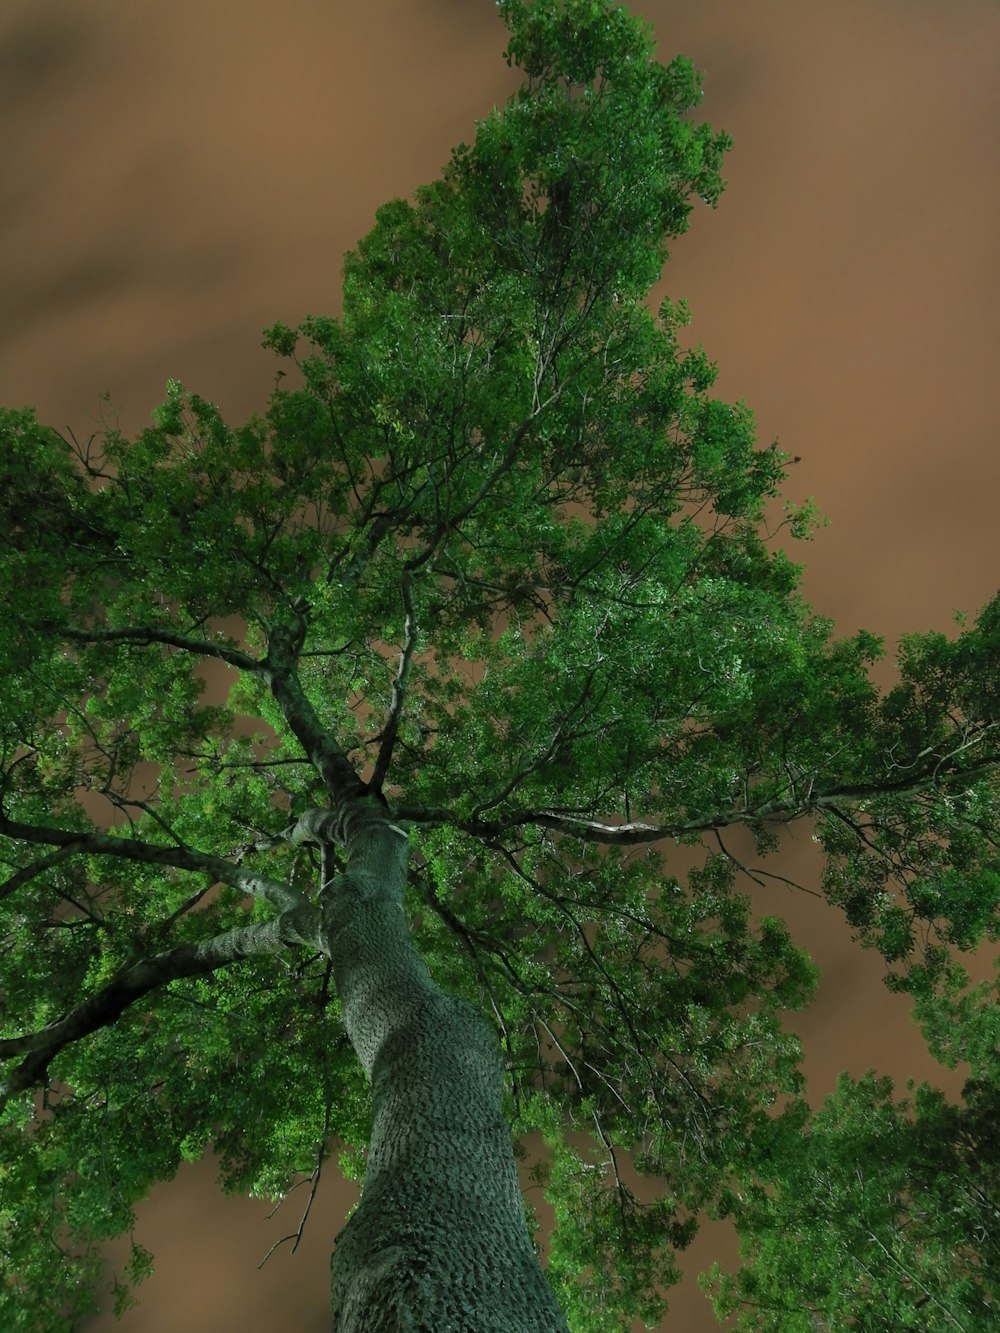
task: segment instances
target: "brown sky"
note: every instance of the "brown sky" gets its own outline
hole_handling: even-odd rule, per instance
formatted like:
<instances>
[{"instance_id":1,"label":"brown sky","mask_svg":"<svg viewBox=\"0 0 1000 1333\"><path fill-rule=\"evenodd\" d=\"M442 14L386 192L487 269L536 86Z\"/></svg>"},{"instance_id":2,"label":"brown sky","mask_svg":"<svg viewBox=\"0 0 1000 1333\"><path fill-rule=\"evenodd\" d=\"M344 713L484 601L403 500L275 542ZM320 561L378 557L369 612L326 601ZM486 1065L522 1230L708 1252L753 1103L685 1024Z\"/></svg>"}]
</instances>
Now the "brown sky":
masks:
<instances>
[{"instance_id":1,"label":"brown sky","mask_svg":"<svg viewBox=\"0 0 1000 1333\"><path fill-rule=\"evenodd\" d=\"M894 640L905 629L948 628L953 608L978 609L996 588L999 547L995 514L1000 469L994 407L1000 302L996 239L1000 232L1000 6L989 0L643 0L634 7L655 23L663 56L686 52L706 74L705 116L736 136L720 209L697 211L666 272L665 288L693 307L693 334L720 364L719 392L755 406L761 433L801 457L789 493L815 496L832 522L808 548L808 597L847 633L863 625ZM85 435L100 422L99 391L109 390L124 429L139 427L173 375L236 417L264 406L276 366L258 347L263 325L337 309L341 255L368 227L377 204L435 176L450 150L515 82L500 57L505 35L490 0L283 0L177 0L156 4L120 0L6 0L0 12L0 403L36 405L44 421ZM298 1222L295 1195L269 1225L264 1204L222 1199L207 1165L185 1169L141 1210L138 1237L157 1253L157 1270L122 1333L328 1328L327 1250L343 1216L344 1193L323 1189L298 1255L276 1254L261 1274L254 1268L271 1241ZM903 1003L882 989L878 962L860 954L825 905L785 890L762 904L788 914L824 969L817 1005L799 1020L814 1098L829 1092L838 1069L944 1078L923 1053ZM681 1284L665 1328L695 1333L717 1327L693 1282ZM807 832L791 839L788 866L814 877ZM726 1243L714 1231L696 1243L696 1267Z\"/></svg>"}]
</instances>

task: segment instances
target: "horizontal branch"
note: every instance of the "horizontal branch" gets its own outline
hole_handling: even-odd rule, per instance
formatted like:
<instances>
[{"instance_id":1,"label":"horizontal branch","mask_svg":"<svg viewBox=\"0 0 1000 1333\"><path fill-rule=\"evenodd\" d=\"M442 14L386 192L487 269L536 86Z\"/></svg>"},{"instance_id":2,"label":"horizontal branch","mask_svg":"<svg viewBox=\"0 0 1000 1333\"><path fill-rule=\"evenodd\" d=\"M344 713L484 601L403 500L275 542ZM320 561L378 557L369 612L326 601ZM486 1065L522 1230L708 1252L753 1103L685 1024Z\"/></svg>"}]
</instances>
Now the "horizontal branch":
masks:
<instances>
[{"instance_id":1,"label":"horizontal branch","mask_svg":"<svg viewBox=\"0 0 1000 1333\"><path fill-rule=\"evenodd\" d=\"M218 658L233 666L245 671L259 672L263 665L254 657L236 648L177 633L155 626L141 626L102 630L60 626L59 633L72 642L93 643L132 642L144 647L155 643L178 648L196 655Z\"/></svg>"},{"instance_id":2,"label":"horizontal branch","mask_svg":"<svg viewBox=\"0 0 1000 1333\"><path fill-rule=\"evenodd\" d=\"M0 835L16 840L60 848L67 852L84 852L154 865L162 865L209 875L215 880L267 901L281 912L308 906L308 900L288 884L256 873L217 856L201 852L185 846L164 846L121 837L97 831L85 832L26 824L0 815ZM24 875L34 867L27 867L14 875Z\"/></svg>"},{"instance_id":3,"label":"horizontal branch","mask_svg":"<svg viewBox=\"0 0 1000 1333\"><path fill-rule=\"evenodd\" d=\"M1000 756L966 768L925 770L909 778L892 782L846 785L810 792L800 801L770 801L754 807L741 807L674 823L631 821L615 823L550 809L512 811L508 816L486 821L457 819L449 810L404 806L392 806L392 816L397 823L420 825L450 825L485 841L495 840L515 828L534 826L554 830L584 841L610 845L637 845L712 831L739 824L788 823L846 802L857 803L893 796L908 795L963 779L972 780L1000 769Z\"/></svg>"},{"instance_id":4,"label":"horizontal branch","mask_svg":"<svg viewBox=\"0 0 1000 1333\"><path fill-rule=\"evenodd\" d=\"M39 1031L19 1037L0 1040L0 1058L25 1057L0 1084L0 1110L10 1097L46 1082L49 1063L62 1049L99 1029L114 1024L125 1010L156 988L179 979L208 974L235 961L252 956L277 953L293 945L319 948L320 920L318 910L306 903L265 922L222 932L206 940L188 943L123 968L105 985L73 1007L65 1016Z\"/></svg>"}]
</instances>

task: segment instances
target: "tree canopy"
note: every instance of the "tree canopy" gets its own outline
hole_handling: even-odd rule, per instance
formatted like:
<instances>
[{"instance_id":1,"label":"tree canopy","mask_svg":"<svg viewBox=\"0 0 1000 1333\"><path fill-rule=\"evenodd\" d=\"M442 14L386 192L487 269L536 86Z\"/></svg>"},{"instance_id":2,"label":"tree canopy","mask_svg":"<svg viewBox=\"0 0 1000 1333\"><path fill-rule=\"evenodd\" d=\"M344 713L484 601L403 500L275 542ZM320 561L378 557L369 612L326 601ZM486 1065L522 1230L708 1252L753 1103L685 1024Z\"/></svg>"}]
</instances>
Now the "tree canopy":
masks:
<instances>
[{"instance_id":1,"label":"tree canopy","mask_svg":"<svg viewBox=\"0 0 1000 1333\"><path fill-rule=\"evenodd\" d=\"M388 202L344 266L343 313L270 328L265 341L289 368L261 416L231 427L210 401L176 383L139 435L62 436L26 409L0 412L0 862L2 1324L9 1329L71 1329L93 1306L103 1239L131 1230L133 1205L184 1160L215 1152L226 1189L278 1195L332 1153L347 1174L364 1175L373 1120L369 1061L351 1024L331 947L330 883L351 868L353 811L407 837L406 927L435 984L485 1015L500 1044L505 1117L516 1140L540 1131L548 1153L538 1170L556 1214L546 1272L571 1329L596 1333L658 1318L701 1211L733 1218L744 1241L740 1272L716 1277L720 1312L738 1311L746 1329L989 1329L998 1318L998 988L970 987L959 957L999 935L1000 598L953 636L914 633L900 643L897 684L881 692L868 674L884 647L871 632L843 638L802 599L799 567L774 538L788 457L756 440L751 410L713 397L714 365L684 341L685 306L645 301L696 202L717 203L728 136L694 120L700 79L686 58L657 62L651 31L611 0L500 0L523 86L413 199ZM941 1061L971 1066L960 1106L923 1086L900 1100L885 1079L847 1080L815 1115L804 1102L799 1046L781 1016L809 1001L816 970L779 918L755 914L726 831L749 829L760 858L776 851L780 825L809 819L825 855L822 891L865 947L879 950ZM813 509L786 502L779 531L791 541L809 536ZM123 1304L152 1261L138 1240L117 1288ZM695 868L675 873L664 849L685 846Z\"/></svg>"}]
</instances>

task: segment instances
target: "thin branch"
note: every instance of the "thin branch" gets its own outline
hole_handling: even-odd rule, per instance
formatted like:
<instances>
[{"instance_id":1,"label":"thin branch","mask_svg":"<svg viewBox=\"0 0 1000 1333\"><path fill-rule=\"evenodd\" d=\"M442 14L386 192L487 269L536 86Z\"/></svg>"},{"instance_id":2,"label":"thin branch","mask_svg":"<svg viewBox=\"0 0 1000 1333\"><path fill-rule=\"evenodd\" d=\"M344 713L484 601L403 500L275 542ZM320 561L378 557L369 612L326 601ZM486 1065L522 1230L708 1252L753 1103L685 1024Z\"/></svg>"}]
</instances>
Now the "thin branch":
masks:
<instances>
[{"instance_id":1,"label":"thin branch","mask_svg":"<svg viewBox=\"0 0 1000 1333\"><path fill-rule=\"evenodd\" d=\"M595 952L585 930L575 915L565 903L559 901L560 910L572 925L593 965L602 977L615 999L615 1006L632 1041L632 1049L649 1073L649 1088L664 1125L670 1122L661 1102L656 1067L634 1025L628 1004L612 974L607 970ZM710 1100L696 1085L681 1065L664 1050L663 1058L676 1072L703 1108L713 1109ZM537 892L544 892L538 882L502 847L502 852L518 876ZM557 997L565 1003L563 992L557 992ZM615 1033L615 1040L620 1041L620 1034Z\"/></svg>"},{"instance_id":2,"label":"thin branch","mask_svg":"<svg viewBox=\"0 0 1000 1333\"><path fill-rule=\"evenodd\" d=\"M597 673L597 666L588 671L579 696L563 715L544 750L538 754L520 764L499 792L480 802L473 809L472 820L477 821L483 812L503 803L528 776L543 769L545 765L554 761L561 748L587 734L580 724L570 730L569 725L576 715L582 712L581 723L585 721L600 706L610 687L610 682L606 685L599 699L587 710L583 712L583 706L589 695ZM597 728L598 733L603 729L603 725Z\"/></svg>"},{"instance_id":3,"label":"thin branch","mask_svg":"<svg viewBox=\"0 0 1000 1333\"><path fill-rule=\"evenodd\" d=\"M182 839L173 829L154 806L144 799L123 796L105 786L100 792L112 805L126 816L130 825L134 828L137 822L130 813L130 809L138 809L148 816L166 835L176 845L181 847L185 845Z\"/></svg>"},{"instance_id":4,"label":"thin branch","mask_svg":"<svg viewBox=\"0 0 1000 1333\"><path fill-rule=\"evenodd\" d=\"M966 1330L967 1326L962 1323L958 1319L916 1274L906 1267L895 1254L890 1251L872 1230L869 1234L869 1240L875 1243L882 1251L890 1262L894 1264L923 1294L923 1300L933 1302L959 1330ZM880 1285L874 1273L864 1265L872 1278L875 1289Z\"/></svg>"},{"instance_id":5,"label":"thin branch","mask_svg":"<svg viewBox=\"0 0 1000 1333\"><path fill-rule=\"evenodd\" d=\"M81 843L77 842L64 847L41 858L18 870L0 885L0 900L9 896L43 872L69 859L79 851L83 849Z\"/></svg>"},{"instance_id":6,"label":"thin branch","mask_svg":"<svg viewBox=\"0 0 1000 1333\"><path fill-rule=\"evenodd\" d=\"M290 1252L293 1255L299 1247L309 1215L317 1193L323 1166L323 1154L330 1124L332 1103L328 1099L323 1130L317 1152L317 1161L310 1178L310 1188L306 1204L295 1232L287 1234L274 1242L257 1266L259 1272L276 1249L287 1241L293 1241Z\"/></svg>"},{"instance_id":7,"label":"thin branch","mask_svg":"<svg viewBox=\"0 0 1000 1333\"><path fill-rule=\"evenodd\" d=\"M787 877L758 867L751 868L742 863L730 850L724 842L718 829L714 829L713 834L715 839L724 856L740 871L760 887L765 887L763 879L767 878L782 883L797 890L821 899L824 895Z\"/></svg>"}]
</instances>

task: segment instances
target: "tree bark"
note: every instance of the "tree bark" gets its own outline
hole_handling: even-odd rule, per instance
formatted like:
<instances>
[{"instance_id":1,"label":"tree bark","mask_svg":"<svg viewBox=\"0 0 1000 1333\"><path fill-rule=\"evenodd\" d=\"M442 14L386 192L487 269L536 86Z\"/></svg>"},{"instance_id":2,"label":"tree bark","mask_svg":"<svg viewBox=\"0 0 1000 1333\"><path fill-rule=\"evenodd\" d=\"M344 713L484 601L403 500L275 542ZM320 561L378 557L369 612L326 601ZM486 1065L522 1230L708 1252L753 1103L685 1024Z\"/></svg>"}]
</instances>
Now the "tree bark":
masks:
<instances>
[{"instance_id":1,"label":"tree bark","mask_svg":"<svg viewBox=\"0 0 1000 1333\"><path fill-rule=\"evenodd\" d=\"M502 1065L498 1041L483 1016L464 1000L447 994L435 983L412 943L403 907L408 838L376 800L352 800L340 813L311 811L299 821L296 837L328 847L335 841L347 850L346 871L323 884L321 939L332 963L348 1035L371 1081L374 1119L361 1202L337 1239L331 1263L333 1317L335 1333L568 1333L568 1327L532 1247L502 1103Z\"/></svg>"}]
</instances>

